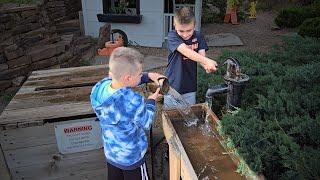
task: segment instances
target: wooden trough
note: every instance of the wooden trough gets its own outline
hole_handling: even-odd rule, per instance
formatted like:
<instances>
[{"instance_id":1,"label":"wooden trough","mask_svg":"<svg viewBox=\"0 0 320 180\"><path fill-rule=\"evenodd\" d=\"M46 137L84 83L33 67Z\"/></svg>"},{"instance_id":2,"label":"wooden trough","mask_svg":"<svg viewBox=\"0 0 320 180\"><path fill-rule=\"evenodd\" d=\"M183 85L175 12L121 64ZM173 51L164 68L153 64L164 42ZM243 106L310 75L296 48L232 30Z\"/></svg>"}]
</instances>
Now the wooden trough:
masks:
<instances>
[{"instance_id":1,"label":"wooden trough","mask_svg":"<svg viewBox=\"0 0 320 180\"><path fill-rule=\"evenodd\" d=\"M169 145L169 156L170 180L180 180L180 178L189 180L204 179L224 179L228 180L230 179L234 180L239 179L262 179L255 175L248 177L242 176L236 172L237 166L240 160L240 159L227 151L221 143L222 137L218 135L216 130L219 120L216 115L212 112L206 104L198 104L191 107L193 111L200 121L200 124L204 122L204 118L208 115L209 121L214 133L214 136L209 136L203 133L199 127L187 127L184 125L184 121L181 115L177 109L164 110L162 113L163 125L164 134Z\"/></svg>"}]
</instances>

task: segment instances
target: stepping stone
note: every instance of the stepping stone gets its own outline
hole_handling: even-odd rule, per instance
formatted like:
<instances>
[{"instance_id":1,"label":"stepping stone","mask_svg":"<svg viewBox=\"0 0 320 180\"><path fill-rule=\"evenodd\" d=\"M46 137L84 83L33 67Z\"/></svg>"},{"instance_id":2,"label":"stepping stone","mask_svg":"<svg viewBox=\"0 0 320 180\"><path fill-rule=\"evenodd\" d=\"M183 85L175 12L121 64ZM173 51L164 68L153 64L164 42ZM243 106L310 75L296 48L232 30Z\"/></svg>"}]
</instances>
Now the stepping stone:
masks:
<instances>
[{"instance_id":1,"label":"stepping stone","mask_svg":"<svg viewBox=\"0 0 320 180\"><path fill-rule=\"evenodd\" d=\"M242 46L243 44L243 43L238 36L233 35L235 34L229 33L218 33L220 34L205 35L204 37L206 41L208 46L220 47L229 46Z\"/></svg>"}]
</instances>

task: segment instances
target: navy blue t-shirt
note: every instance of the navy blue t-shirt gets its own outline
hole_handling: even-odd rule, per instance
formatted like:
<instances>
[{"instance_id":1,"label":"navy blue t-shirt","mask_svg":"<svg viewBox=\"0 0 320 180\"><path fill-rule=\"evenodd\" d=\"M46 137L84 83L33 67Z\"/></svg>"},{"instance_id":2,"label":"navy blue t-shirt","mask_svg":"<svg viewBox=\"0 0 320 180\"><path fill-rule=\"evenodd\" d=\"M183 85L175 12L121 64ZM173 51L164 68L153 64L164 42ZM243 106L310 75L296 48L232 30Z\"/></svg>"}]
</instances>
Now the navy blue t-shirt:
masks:
<instances>
[{"instance_id":1,"label":"navy blue t-shirt","mask_svg":"<svg viewBox=\"0 0 320 180\"><path fill-rule=\"evenodd\" d=\"M165 73L169 80L170 86L172 87L181 94L183 94L191 92L195 92L197 89L197 62L191 60L184 56L179 52L177 51L177 47L183 43L187 45L193 50L197 52L203 49L208 51L208 47L204 39L199 32L195 31L192 37L188 40L184 40L178 35L176 31L172 31L168 33L168 47L167 47L169 51L168 62L167 68Z\"/></svg>"}]
</instances>

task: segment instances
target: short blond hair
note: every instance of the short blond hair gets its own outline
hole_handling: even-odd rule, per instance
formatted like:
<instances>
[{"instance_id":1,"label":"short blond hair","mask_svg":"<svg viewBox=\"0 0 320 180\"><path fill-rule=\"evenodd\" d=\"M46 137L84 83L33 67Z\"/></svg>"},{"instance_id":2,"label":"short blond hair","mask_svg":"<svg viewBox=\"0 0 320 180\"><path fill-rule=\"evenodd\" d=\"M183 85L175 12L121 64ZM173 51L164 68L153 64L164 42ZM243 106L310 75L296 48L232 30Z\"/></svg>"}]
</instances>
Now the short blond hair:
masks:
<instances>
[{"instance_id":1,"label":"short blond hair","mask_svg":"<svg viewBox=\"0 0 320 180\"><path fill-rule=\"evenodd\" d=\"M109 70L112 74L112 78L118 80L124 75L134 75L141 67L143 62L144 56L136 50L131 48L125 47L117 47L112 53L110 57L109 64Z\"/></svg>"},{"instance_id":2,"label":"short blond hair","mask_svg":"<svg viewBox=\"0 0 320 180\"><path fill-rule=\"evenodd\" d=\"M194 24L195 22L195 17L194 13L191 8L187 7L183 7L179 9L175 12L174 17L174 22L180 24L189 24L193 22Z\"/></svg>"}]
</instances>

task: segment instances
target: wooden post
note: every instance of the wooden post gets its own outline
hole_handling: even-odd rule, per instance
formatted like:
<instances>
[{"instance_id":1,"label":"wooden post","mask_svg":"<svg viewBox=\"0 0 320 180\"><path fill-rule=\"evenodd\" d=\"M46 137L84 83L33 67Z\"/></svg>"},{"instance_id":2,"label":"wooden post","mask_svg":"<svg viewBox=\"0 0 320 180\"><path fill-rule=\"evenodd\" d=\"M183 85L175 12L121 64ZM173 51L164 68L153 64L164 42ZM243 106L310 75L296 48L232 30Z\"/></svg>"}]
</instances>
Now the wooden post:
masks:
<instances>
[{"instance_id":1,"label":"wooden post","mask_svg":"<svg viewBox=\"0 0 320 180\"><path fill-rule=\"evenodd\" d=\"M195 12L196 24L196 30L199 31L200 31L201 27L201 22L202 6L202 0L196 0L195 3L195 10L194 14Z\"/></svg>"},{"instance_id":2,"label":"wooden post","mask_svg":"<svg viewBox=\"0 0 320 180\"><path fill-rule=\"evenodd\" d=\"M170 142L169 143L169 165L170 171L169 169L170 175L170 180L180 180L181 172L181 160L179 151L176 146L175 144L176 143L172 141Z\"/></svg>"}]
</instances>

